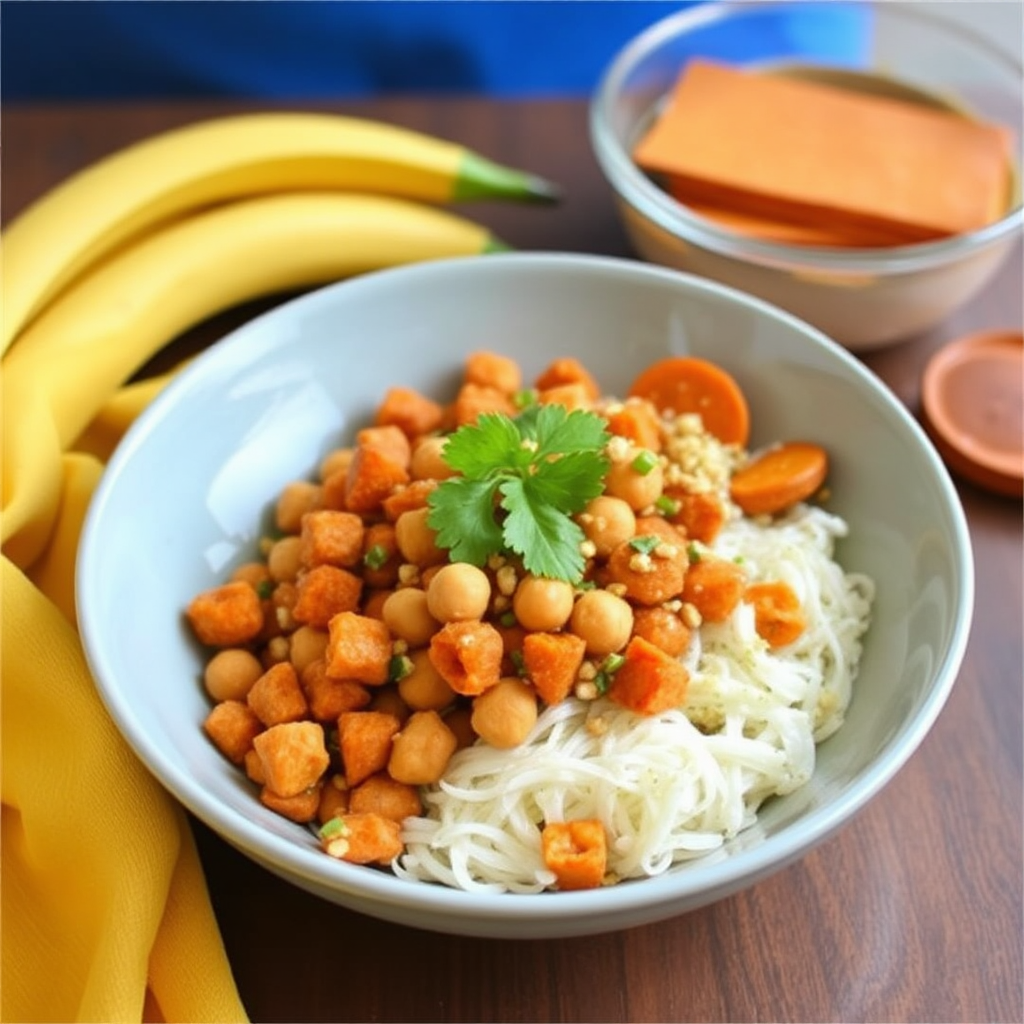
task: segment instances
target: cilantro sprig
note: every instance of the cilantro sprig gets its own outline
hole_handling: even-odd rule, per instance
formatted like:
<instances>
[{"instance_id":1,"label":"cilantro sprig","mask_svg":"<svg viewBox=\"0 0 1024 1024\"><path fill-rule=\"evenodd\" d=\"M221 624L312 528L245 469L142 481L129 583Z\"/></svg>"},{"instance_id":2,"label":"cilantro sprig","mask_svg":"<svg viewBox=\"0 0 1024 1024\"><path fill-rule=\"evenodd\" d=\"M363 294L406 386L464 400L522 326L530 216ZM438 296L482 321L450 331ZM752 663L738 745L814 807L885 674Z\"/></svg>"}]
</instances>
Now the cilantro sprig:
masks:
<instances>
[{"instance_id":1,"label":"cilantro sprig","mask_svg":"<svg viewBox=\"0 0 1024 1024\"><path fill-rule=\"evenodd\" d=\"M444 449L444 461L459 474L442 482L430 495L428 523L437 533L437 544L449 550L451 559L482 566L492 554L511 552L521 557L526 570L536 575L575 582L583 575L584 561L580 546L585 535L571 517L601 492L609 463L603 451L609 439L604 419L591 412L548 404L530 406L514 418L499 414L483 414L472 424L464 425L449 437Z\"/></svg>"}]
</instances>

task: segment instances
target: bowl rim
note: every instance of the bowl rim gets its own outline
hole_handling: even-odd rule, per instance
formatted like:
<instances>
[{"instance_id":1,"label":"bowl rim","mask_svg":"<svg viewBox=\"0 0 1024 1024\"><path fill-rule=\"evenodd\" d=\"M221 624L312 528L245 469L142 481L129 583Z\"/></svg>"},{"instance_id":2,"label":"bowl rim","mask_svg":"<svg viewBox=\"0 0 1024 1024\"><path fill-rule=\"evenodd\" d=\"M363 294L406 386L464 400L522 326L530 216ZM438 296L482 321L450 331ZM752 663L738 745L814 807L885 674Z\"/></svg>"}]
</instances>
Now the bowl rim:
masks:
<instances>
[{"instance_id":1,"label":"bowl rim","mask_svg":"<svg viewBox=\"0 0 1024 1024\"><path fill-rule=\"evenodd\" d=\"M282 303L234 329L188 363L139 416L113 454L89 506L80 541L76 567L76 599L82 647L99 694L120 731L148 770L181 804L235 847L292 882L358 911L455 934L497 935L500 922L517 923L522 938L596 933L623 926L602 921L639 919L639 923L663 919L724 897L789 865L845 824L898 773L929 732L953 689L966 648L974 606L974 566L966 518L952 481L923 430L896 396L861 362L818 329L766 301L729 286L675 270L623 258L574 253L509 252L480 257L453 257L376 271L328 285ZM102 588L105 562L97 536L123 468L175 409L179 396L202 386L208 372L235 368L251 332L263 331L301 311L328 307L358 293L386 291L412 278L499 274L518 264L547 275L584 272L668 283L683 290L710 293L794 327L843 363L922 444L943 494L958 545L960 606L943 660L935 666L934 683L914 714L887 738L883 755L826 802L759 843L719 859L699 859L656 876L583 892L500 893L469 892L436 884L420 883L328 858L317 848L302 846L240 814L204 788L170 752L150 743L127 694L112 675L90 589Z\"/></svg>"},{"instance_id":2,"label":"bowl rim","mask_svg":"<svg viewBox=\"0 0 1024 1024\"><path fill-rule=\"evenodd\" d=\"M690 30L723 21L739 10L803 9L861 5L840 0L747 0L732 0L728 3L701 4L669 15L647 27L620 49L603 72L588 108L591 143L598 163L620 199L672 235L676 235L721 256L771 267L859 274L908 274L964 258L1001 241L1024 226L1024 197L1018 195L1016 205L1000 219L980 229L936 241L889 247L841 249L818 246L794 246L740 235L693 214L665 192L638 168L609 126L612 106L624 80L639 60L666 41ZM875 4L889 16L925 23L936 29L967 39L985 53L985 57L1022 80L1024 66L968 26L953 25L929 11L917 9L915 5Z\"/></svg>"}]
</instances>

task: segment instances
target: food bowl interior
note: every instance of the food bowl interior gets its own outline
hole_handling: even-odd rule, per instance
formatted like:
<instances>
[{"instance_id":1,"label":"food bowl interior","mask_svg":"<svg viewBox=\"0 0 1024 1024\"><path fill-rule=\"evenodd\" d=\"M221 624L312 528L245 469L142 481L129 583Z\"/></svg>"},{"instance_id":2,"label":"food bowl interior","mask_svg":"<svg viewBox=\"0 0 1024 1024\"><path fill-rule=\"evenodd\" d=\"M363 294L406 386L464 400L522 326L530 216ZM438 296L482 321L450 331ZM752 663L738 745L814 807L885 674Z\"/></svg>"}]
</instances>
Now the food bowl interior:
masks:
<instances>
[{"instance_id":1,"label":"food bowl interior","mask_svg":"<svg viewBox=\"0 0 1024 1024\"><path fill-rule=\"evenodd\" d=\"M198 358L144 413L111 460L85 524L78 570L79 616L86 652L101 694L127 740L164 786L200 819L259 862L306 889L360 911L414 926L466 934L529 937L592 933L657 920L720 898L782 867L834 831L881 788L917 747L943 705L962 657L973 604L973 571L966 527L953 486L924 434L888 391L846 352L794 318L719 285L638 263L579 256L512 254L432 263L369 275L303 297L254 320ZM876 609L846 726L819 748L819 766L809 786L764 806L757 824L713 855L655 878L583 893L547 893L536 896L473 894L400 880L380 871L340 863L322 854L312 833L260 806L252 785L211 746L200 728L209 706L201 682L203 656L183 622L183 609L194 594L222 582L234 566L253 557L273 502L287 481L313 476L320 457L366 424L386 388L399 382L441 397L452 395L466 353L483 347L514 355L531 377L558 355L576 355L591 369L606 392L622 394L637 370L668 354L694 354L716 361L734 374L749 397L754 445L786 438L814 438L831 451L833 506L851 525L836 555L847 569L869 574L879 584Z\"/></svg>"},{"instance_id":2,"label":"food bowl interior","mask_svg":"<svg viewBox=\"0 0 1024 1024\"><path fill-rule=\"evenodd\" d=\"M607 69L591 105L591 134L597 160L617 195L627 233L641 257L728 283L797 313L854 351L875 348L928 328L977 292L1000 266L1024 221L1019 171L1024 104L1021 64L981 36L941 15L942 3L781 2L757 1L706 5L669 15L626 44ZM983 230L934 242L881 249L845 249L787 245L740 235L692 214L638 168L629 154L657 115L685 64L696 56L763 71L785 71L844 85L843 75L857 75L856 87L943 105L1005 127L1013 166L1006 215Z\"/></svg>"}]
</instances>

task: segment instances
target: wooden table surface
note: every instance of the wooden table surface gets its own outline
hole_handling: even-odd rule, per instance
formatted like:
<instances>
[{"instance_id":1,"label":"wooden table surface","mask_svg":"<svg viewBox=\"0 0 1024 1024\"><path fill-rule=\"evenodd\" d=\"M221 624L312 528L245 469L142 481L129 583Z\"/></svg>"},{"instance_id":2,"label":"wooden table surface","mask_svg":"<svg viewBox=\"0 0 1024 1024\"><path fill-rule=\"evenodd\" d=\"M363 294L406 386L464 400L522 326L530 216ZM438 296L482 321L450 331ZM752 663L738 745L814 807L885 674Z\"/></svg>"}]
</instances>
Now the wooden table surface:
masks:
<instances>
[{"instance_id":1,"label":"wooden table surface","mask_svg":"<svg viewBox=\"0 0 1024 1024\"><path fill-rule=\"evenodd\" d=\"M430 934L368 919L306 894L249 862L196 822L195 830L220 926L243 1001L255 1021L1020 1021L1024 1012L1022 964L1022 504L959 483L977 563L977 603L972 634L956 687L931 733L901 772L845 829L793 865L743 893L673 920L604 936L554 941L481 940ZM518 248L632 256L590 146L585 102L401 98L325 107L409 125L468 145L497 160L533 170L564 185L565 199L557 208L531 209L478 204L466 211ZM2 210L5 220L78 168L145 135L208 116L251 108L237 103L4 108ZM994 281L964 309L933 331L864 359L916 413L921 373L930 354L943 342L972 329L1022 326L1022 258L1020 245ZM257 303L204 326L208 339L255 312Z\"/></svg>"}]
</instances>

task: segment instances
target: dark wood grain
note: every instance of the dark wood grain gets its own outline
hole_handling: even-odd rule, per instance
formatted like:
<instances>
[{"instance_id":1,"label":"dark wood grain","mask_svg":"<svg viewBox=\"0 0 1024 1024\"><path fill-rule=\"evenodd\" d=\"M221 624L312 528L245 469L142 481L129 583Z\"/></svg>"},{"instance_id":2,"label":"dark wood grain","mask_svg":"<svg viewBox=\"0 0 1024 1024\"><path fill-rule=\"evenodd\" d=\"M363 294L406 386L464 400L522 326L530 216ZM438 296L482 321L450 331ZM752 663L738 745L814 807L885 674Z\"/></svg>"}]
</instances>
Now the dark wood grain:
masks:
<instances>
[{"instance_id":1,"label":"dark wood grain","mask_svg":"<svg viewBox=\"0 0 1024 1024\"><path fill-rule=\"evenodd\" d=\"M468 939L430 934L367 919L303 893L256 866L194 822L214 906L243 999L254 1021L1018 1021L1024 1013L1022 966L1022 505L960 483L977 563L977 606L966 658L949 702L922 746L885 790L845 829L797 863L738 896L667 922L594 938L528 942ZM498 103L471 99L400 98L328 108L402 123L468 144L498 160L528 168L563 184L566 198L558 208L539 209L478 203L468 211L518 248L632 255L589 145L586 104L570 101ZM74 171L137 138L199 118L244 109L240 104L186 104L4 109L2 211L5 220ZM1020 245L994 282L967 307L933 331L864 359L915 413L921 374L930 353L953 336L981 327L1020 327L1022 261ZM277 299L228 311L178 343L203 345Z\"/></svg>"}]
</instances>

